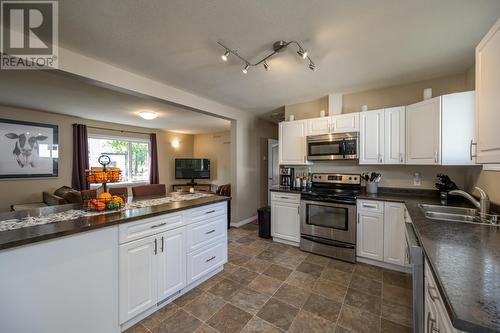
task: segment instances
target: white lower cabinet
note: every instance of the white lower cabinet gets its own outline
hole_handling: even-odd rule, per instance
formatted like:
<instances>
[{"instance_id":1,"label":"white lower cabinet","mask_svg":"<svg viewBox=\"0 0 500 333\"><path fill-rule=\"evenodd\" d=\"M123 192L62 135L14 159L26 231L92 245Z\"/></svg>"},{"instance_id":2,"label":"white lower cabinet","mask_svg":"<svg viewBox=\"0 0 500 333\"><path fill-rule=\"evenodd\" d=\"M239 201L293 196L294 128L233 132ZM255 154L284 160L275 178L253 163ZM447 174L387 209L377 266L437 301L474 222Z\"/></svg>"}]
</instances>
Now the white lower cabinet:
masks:
<instances>
[{"instance_id":1,"label":"white lower cabinet","mask_svg":"<svg viewBox=\"0 0 500 333\"><path fill-rule=\"evenodd\" d=\"M358 200L357 207L358 211L357 238L357 256L364 258L380 261L399 266L405 266L405 209L404 204L393 202L385 202L369 200Z\"/></svg>"},{"instance_id":2,"label":"white lower cabinet","mask_svg":"<svg viewBox=\"0 0 500 333\"><path fill-rule=\"evenodd\" d=\"M272 196L271 205L271 234L274 240L279 242L280 241L296 245L300 242L300 196L295 194L288 194L280 196L277 192Z\"/></svg>"},{"instance_id":3,"label":"white lower cabinet","mask_svg":"<svg viewBox=\"0 0 500 333\"><path fill-rule=\"evenodd\" d=\"M158 302L160 302L186 286L186 258L185 254L186 246L186 228L182 227L169 231L163 233L159 235L160 239L160 243L158 251L159 256L158 265Z\"/></svg>"},{"instance_id":4,"label":"white lower cabinet","mask_svg":"<svg viewBox=\"0 0 500 333\"><path fill-rule=\"evenodd\" d=\"M189 284L195 281L212 270L216 267L221 265L227 262L227 244L226 239L224 239L213 245L208 246L201 249L192 253L188 254L187 259L187 278Z\"/></svg>"},{"instance_id":5,"label":"white lower cabinet","mask_svg":"<svg viewBox=\"0 0 500 333\"><path fill-rule=\"evenodd\" d=\"M383 240L384 214L363 211L358 213L357 240L357 256L375 260L383 260L383 253L384 245Z\"/></svg>"}]
</instances>

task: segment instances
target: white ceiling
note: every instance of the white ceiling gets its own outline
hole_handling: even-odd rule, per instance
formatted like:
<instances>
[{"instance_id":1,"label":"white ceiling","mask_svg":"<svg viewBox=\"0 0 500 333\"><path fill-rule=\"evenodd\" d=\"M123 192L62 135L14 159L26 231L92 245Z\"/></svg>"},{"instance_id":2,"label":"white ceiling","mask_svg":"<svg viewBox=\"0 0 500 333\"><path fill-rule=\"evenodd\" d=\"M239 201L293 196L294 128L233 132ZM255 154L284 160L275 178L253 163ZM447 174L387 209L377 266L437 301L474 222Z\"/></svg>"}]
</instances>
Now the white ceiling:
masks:
<instances>
[{"instance_id":1,"label":"white ceiling","mask_svg":"<svg viewBox=\"0 0 500 333\"><path fill-rule=\"evenodd\" d=\"M60 43L65 47L226 104L258 113L272 110L280 106L314 99L329 93L355 91L430 78L464 71L473 64L474 47L500 15L500 0L494 0L271 0L65 0L60 2ZM246 76L241 73L242 64L233 57L225 64L219 58L223 50L216 43L219 39L253 61L266 54L273 42L280 39L301 41L319 68L312 73L292 49L270 61L271 71L267 72L261 67L252 69Z\"/></svg>"},{"instance_id":2,"label":"white ceiling","mask_svg":"<svg viewBox=\"0 0 500 333\"><path fill-rule=\"evenodd\" d=\"M88 119L104 121L149 128L157 128L182 133L191 134L210 133L230 130L230 121L203 114L162 102L135 96L93 85L76 78L61 75L55 72L47 71L12 71L2 71L0 78L0 104L70 115ZM145 120L139 117L138 112L147 110L157 112L160 116L153 120Z\"/></svg>"}]
</instances>

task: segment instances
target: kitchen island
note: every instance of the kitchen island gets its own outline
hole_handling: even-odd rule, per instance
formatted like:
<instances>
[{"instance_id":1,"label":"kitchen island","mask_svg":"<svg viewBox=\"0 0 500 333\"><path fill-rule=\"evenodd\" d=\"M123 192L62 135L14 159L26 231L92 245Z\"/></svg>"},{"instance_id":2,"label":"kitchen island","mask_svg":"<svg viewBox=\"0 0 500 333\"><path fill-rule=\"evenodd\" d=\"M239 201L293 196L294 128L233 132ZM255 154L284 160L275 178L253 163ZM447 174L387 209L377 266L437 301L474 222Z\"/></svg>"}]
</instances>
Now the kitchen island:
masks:
<instances>
[{"instance_id":1,"label":"kitchen island","mask_svg":"<svg viewBox=\"0 0 500 333\"><path fill-rule=\"evenodd\" d=\"M222 270L227 257L227 197L210 195L188 200L182 200L149 206L127 209L110 213L85 216L70 220L28 226L0 232L0 332L51 332L98 332L106 333L122 331L154 312ZM26 223L26 217L42 217L74 210L79 211L82 207L67 205L37 209L32 211L0 214L0 221L14 220ZM157 203L162 201L161 197L149 197L140 200L153 200ZM176 193L166 197L180 196Z\"/></svg>"}]
</instances>

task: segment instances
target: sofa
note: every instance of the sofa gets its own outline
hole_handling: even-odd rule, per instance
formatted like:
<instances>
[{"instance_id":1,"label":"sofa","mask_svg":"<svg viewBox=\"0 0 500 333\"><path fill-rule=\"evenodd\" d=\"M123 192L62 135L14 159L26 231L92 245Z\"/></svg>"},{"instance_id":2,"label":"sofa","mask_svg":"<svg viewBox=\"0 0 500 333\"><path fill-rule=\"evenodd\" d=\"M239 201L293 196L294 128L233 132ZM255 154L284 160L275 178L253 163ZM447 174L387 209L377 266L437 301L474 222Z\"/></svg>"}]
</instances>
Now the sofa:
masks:
<instances>
[{"instance_id":1,"label":"sofa","mask_svg":"<svg viewBox=\"0 0 500 333\"><path fill-rule=\"evenodd\" d=\"M52 206L68 204L75 203L83 203L84 200L96 196L96 190L87 190L79 191L75 190L70 187L66 186L62 186L54 191L53 193L46 191L42 193L42 202L19 204L11 205L11 211L20 211L43 207L48 206Z\"/></svg>"}]
</instances>

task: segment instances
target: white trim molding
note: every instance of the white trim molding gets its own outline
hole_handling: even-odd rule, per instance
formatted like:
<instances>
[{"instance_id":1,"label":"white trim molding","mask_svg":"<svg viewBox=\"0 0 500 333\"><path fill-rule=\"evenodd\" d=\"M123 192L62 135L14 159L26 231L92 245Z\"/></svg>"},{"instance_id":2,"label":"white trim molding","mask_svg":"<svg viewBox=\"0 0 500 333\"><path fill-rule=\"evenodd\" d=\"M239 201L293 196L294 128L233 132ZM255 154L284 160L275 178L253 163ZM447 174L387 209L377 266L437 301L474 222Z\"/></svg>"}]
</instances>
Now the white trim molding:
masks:
<instances>
[{"instance_id":1,"label":"white trim molding","mask_svg":"<svg viewBox=\"0 0 500 333\"><path fill-rule=\"evenodd\" d=\"M246 219L242 220L238 222L231 222L230 226L238 228L244 225L252 222L258 218L258 216L256 215L251 217L250 217Z\"/></svg>"}]
</instances>

